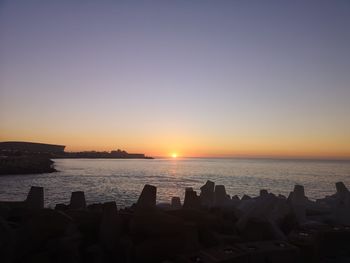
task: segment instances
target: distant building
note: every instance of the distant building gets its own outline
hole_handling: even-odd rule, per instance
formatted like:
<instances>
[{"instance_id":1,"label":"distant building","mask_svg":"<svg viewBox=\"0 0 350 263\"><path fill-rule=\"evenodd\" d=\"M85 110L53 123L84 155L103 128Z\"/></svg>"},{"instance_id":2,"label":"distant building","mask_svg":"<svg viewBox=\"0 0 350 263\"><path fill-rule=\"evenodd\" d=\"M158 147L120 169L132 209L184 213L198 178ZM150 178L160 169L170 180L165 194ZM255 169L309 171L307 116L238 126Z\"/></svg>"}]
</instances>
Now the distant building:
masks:
<instances>
[{"instance_id":1,"label":"distant building","mask_svg":"<svg viewBox=\"0 0 350 263\"><path fill-rule=\"evenodd\" d=\"M0 151L3 152L14 152L29 153L50 154L63 154L64 152L65 146L63 145L57 145L40 143L26 142L13 141L9 141L7 142L0 142Z\"/></svg>"}]
</instances>

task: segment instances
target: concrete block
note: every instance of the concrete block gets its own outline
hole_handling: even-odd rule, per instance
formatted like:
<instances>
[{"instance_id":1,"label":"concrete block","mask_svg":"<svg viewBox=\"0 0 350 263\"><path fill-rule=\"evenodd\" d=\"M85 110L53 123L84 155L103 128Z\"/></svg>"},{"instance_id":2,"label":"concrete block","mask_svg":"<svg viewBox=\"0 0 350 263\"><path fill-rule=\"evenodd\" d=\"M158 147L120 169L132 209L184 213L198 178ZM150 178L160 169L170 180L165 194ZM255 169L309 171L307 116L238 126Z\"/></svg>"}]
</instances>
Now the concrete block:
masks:
<instances>
[{"instance_id":1,"label":"concrete block","mask_svg":"<svg viewBox=\"0 0 350 263\"><path fill-rule=\"evenodd\" d=\"M190 209L199 209L200 207L200 200L198 196L197 195L196 191L185 190L185 197L184 201L183 208Z\"/></svg>"},{"instance_id":2,"label":"concrete block","mask_svg":"<svg viewBox=\"0 0 350 263\"><path fill-rule=\"evenodd\" d=\"M272 263L278 263L282 262L287 263L295 263L299 262L299 253L298 248L286 242L276 240L274 241L250 242L237 244L237 246L248 254L249 260L250 263L263 263L267 262Z\"/></svg>"},{"instance_id":3,"label":"concrete block","mask_svg":"<svg viewBox=\"0 0 350 263\"><path fill-rule=\"evenodd\" d=\"M241 249L235 246L230 246L224 245L226 246L219 246L207 249L204 249L200 251L187 254L178 256L176 262L181 263L191 263L195 262L204 263L248 263L248 254Z\"/></svg>"},{"instance_id":4,"label":"concrete block","mask_svg":"<svg viewBox=\"0 0 350 263\"><path fill-rule=\"evenodd\" d=\"M215 183L209 180L208 180L205 185L204 185L200 188L201 190L200 196L201 202L202 205L205 206L209 207L213 205L214 201L214 191Z\"/></svg>"},{"instance_id":5,"label":"concrete block","mask_svg":"<svg viewBox=\"0 0 350 263\"><path fill-rule=\"evenodd\" d=\"M261 189L259 195L261 197L266 197L268 195L268 191L265 189Z\"/></svg>"},{"instance_id":6,"label":"concrete block","mask_svg":"<svg viewBox=\"0 0 350 263\"><path fill-rule=\"evenodd\" d=\"M227 204L228 199L226 191L224 185L216 185L214 194L215 198L214 202L215 206L223 206Z\"/></svg>"},{"instance_id":7,"label":"concrete block","mask_svg":"<svg viewBox=\"0 0 350 263\"><path fill-rule=\"evenodd\" d=\"M175 209L181 209L182 206L181 203L180 197L172 197L171 202L171 207Z\"/></svg>"},{"instance_id":8,"label":"concrete block","mask_svg":"<svg viewBox=\"0 0 350 263\"><path fill-rule=\"evenodd\" d=\"M74 191L76 192L72 192L70 202L70 209L82 209L86 208L86 204L85 195L83 191Z\"/></svg>"},{"instance_id":9,"label":"concrete block","mask_svg":"<svg viewBox=\"0 0 350 263\"><path fill-rule=\"evenodd\" d=\"M136 205L137 209L152 209L156 207L156 201L157 189L155 186L146 184L143 189L139 198Z\"/></svg>"},{"instance_id":10,"label":"concrete block","mask_svg":"<svg viewBox=\"0 0 350 263\"><path fill-rule=\"evenodd\" d=\"M27 196L26 201L25 201L28 208L36 209L40 209L44 208L44 189L45 188L41 187L32 186Z\"/></svg>"}]
</instances>

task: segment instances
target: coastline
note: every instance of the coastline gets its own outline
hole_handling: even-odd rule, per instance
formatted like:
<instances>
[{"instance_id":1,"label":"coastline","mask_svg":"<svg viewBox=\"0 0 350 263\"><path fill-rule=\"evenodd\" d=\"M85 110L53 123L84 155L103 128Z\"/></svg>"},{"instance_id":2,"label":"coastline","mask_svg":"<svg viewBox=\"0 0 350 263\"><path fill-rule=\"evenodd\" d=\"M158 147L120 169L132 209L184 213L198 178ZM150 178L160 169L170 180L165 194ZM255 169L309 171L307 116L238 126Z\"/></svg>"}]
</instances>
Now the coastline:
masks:
<instances>
[{"instance_id":1,"label":"coastline","mask_svg":"<svg viewBox=\"0 0 350 263\"><path fill-rule=\"evenodd\" d=\"M129 207L118 209L115 201L87 204L84 191L72 192L69 204L57 203L54 209L44 207L44 187L32 186L25 200L13 202L0 201L0 219L2 237L8 249L1 255L5 262L37 262L38 258L43 262L57 262L57 256L63 262L91 262L83 259L99 257L105 260L92 262L159 262L183 263L192 262L262 262L288 262L292 263L305 262L323 262L330 257L337 262L347 262L350 256L346 251L350 251L350 194L343 182L337 182L335 194L315 201L309 200L302 185L295 185L289 196L276 195L262 188L258 197L245 195L241 198L235 195L231 197L226 192L225 185L218 185L208 180L200 189L199 194L190 187L186 187L184 201L174 195L168 203L157 203L157 186L146 184L136 202Z\"/></svg>"}]
</instances>

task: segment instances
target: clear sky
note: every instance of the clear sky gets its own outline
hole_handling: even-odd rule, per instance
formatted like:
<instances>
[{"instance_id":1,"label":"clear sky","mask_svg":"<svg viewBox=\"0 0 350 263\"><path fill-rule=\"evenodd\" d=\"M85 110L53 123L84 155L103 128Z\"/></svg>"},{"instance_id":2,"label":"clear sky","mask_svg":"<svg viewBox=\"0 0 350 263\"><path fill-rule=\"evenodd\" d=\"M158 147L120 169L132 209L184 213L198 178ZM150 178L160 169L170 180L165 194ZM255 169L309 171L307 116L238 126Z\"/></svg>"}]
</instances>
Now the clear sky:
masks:
<instances>
[{"instance_id":1,"label":"clear sky","mask_svg":"<svg viewBox=\"0 0 350 263\"><path fill-rule=\"evenodd\" d=\"M166 156L174 152L181 156L275 156L350 157L350 1L259 1L187 1L0 1L0 141L15 140L54 143L67 145L67 150L109 150L121 148L131 152L143 152L149 155Z\"/></svg>"}]
</instances>

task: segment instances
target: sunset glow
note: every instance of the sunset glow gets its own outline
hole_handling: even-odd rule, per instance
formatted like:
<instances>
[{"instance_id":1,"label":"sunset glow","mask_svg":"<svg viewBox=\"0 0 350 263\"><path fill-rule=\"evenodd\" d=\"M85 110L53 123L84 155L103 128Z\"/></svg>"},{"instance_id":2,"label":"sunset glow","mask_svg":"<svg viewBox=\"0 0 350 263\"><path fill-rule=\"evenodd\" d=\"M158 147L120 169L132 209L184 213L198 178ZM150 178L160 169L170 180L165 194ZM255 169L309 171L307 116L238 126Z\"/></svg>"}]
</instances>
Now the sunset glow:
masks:
<instances>
[{"instance_id":1,"label":"sunset glow","mask_svg":"<svg viewBox=\"0 0 350 263\"><path fill-rule=\"evenodd\" d=\"M265 157L350 158L350 87L350 30L350 5L327 2L321 5L300 1L291 8L285 7L293 4L270 3L253 5L240 1L210 1L205 4L189 1L172 4L165 1L156 1L151 5L114 1L92 4L73 3L66 1L26 4L15 1L5 1L1 6L4 10L0 15L1 44L0 49L0 141L29 141L66 145L66 151L109 151L118 149L160 157L201 157L231 157L240 156Z\"/></svg>"}]
</instances>

